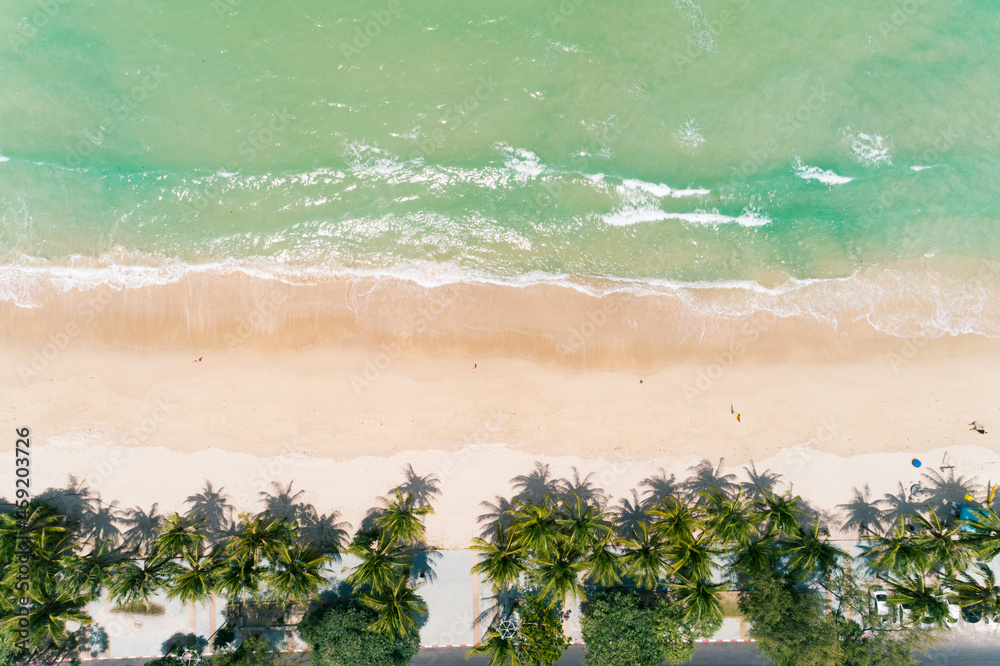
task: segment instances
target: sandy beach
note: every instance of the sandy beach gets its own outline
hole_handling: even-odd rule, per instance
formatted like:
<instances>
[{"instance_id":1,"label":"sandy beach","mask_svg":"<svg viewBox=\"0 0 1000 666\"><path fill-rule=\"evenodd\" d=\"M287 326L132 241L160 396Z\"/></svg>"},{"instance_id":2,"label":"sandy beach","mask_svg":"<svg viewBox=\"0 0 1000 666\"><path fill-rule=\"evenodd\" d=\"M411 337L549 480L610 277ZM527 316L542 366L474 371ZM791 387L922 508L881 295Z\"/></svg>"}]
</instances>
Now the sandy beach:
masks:
<instances>
[{"instance_id":1,"label":"sandy beach","mask_svg":"<svg viewBox=\"0 0 1000 666\"><path fill-rule=\"evenodd\" d=\"M338 510L355 525L374 499L399 482L403 464L443 477L441 505L431 529L440 546L463 547L477 530L478 502L509 493L509 478L529 471L535 459L550 462L556 475L594 472L608 491L618 499L661 466L680 476L702 458L736 469L748 464L773 465L802 495L824 510L848 500L852 486L892 489L897 481L908 481L911 457L940 460L946 451L962 450L969 467L954 470L985 482L997 460L993 434L971 433L967 424L975 419L991 430L1000 415L996 399L1000 369L1000 344L978 336L903 339L863 330L853 333L825 331L807 321L773 318L725 348L711 342L692 353L664 344L657 362L640 363L626 349L613 354L604 346L605 327L623 326L624 306L593 298L559 314L586 323L588 313L611 311L602 326L575 326L579 336L573 355L560 355L548 339L518 347L507 337L503 353L477 354L431 335L370 340L356 334L290 351L264 351L251 345L217 349L190 346L110 345L75 327L78 317L51 327L62 306L18 311L26 321L51 325L47 343L8 342L1 353L0 396L12 423L31 426L40 451L34 467L37 487L63 486L71 473L108 499L174 510L207 479L244 499L237 508L254 510L253 499L273 481L305 490L322 512ZM138 316L136 330L148 330L153 323ZM255 334L266 340L266 321L256 324ZM486 346L489 332L470 340ZM354 324L363 329L370 321L359 317Z\"/></svg>"}]
</instances>

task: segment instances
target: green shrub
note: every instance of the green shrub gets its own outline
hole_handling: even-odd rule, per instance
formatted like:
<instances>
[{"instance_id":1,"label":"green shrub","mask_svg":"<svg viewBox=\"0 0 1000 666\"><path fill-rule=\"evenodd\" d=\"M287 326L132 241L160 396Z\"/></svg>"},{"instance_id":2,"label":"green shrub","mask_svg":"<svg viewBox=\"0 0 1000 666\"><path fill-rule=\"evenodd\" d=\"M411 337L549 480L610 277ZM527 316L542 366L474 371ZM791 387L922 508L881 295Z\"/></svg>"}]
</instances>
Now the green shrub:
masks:
<instances>
[{"instance_id":1,"label":"green shrub","mask_svg":"<svg viewBox=\"0 0 1000 666\"><path fill-rule=\"evenodd\" d=\"M356 598L343 601L339 601L329 607L312 611L305 616L299 626L299 634L309 645L312 650L312 663L316 666L406 666L419 651L419 636L414 632L402 638L396 638L371 632L367 629L376 619L375 612L365 607Z\"/></svg>"}]
</instances>

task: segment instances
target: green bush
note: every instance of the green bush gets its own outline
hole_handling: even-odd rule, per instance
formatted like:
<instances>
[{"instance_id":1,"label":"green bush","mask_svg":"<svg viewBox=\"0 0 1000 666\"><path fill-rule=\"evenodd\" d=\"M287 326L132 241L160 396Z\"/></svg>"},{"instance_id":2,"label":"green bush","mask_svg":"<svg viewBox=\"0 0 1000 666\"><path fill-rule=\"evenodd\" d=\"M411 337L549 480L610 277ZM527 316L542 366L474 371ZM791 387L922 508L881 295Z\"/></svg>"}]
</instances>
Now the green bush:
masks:
<instances>
[{"instance_id":1,"label":"green bush","mask_svg":"<svg viewBox=\"0 0 1000 666\"><path fill-rule=\"evenodd\" d=\"M324 609L318 609L307 614L299 625L299 634L309 645L312 650L312 663L316 666L406 666L419 651L419 637L414 631L403 638L396 638L371 632L367 629L376 619L375 612L365 607L355 599L338 602Z\"/></svg>"}]
</instances>

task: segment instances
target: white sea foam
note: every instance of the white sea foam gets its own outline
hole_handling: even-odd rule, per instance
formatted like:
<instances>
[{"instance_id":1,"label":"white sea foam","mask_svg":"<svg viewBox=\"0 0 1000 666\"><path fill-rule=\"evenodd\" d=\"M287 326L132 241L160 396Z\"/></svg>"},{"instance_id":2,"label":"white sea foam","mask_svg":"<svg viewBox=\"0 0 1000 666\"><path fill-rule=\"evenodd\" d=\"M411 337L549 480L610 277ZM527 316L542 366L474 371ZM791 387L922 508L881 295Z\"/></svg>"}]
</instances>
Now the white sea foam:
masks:
<instances>
[{"instance_id":1,"label":"white sea foam","mask_svg":"<svg viewBox=\"0 0 1000 666\"><path fill-rule=\"evenodd\" d=\"M723 224L735 223L747 227L754 227L768 224L772 221L758 211L749 208L745 209L739 216L730 216L722 214L715 210L708 211L702 210L691 212L672 212L650 207L624 208L602 216L605 223L614 226L626 226L635 224L671 220L679 220L690 224L715 226Z\"/></svg>"},{"instance_id":2,"label":"white sea foam","mask_svg":"<svg viewBox=\"0 0 1000 666\"><path fill-rule=\"evenodd\" d=\"M866 322L881 332L901 337L935 337L964 334L1000 337L1000 278L968 281L921 269L907 270L872 267L845 277L817 279L789 279L770 287L748 280L685 282L675 280L600 276L575 276L537 271L503 277L445 262L408 262L381 269L349 269L333 265L292 266L261 260L231 260L202 264L188 264L160 257L118 251L97 259L74 257L61 266L33 257L20 257L15 264L0 266L0 298L26 308L42 304L55 291L88 291L104 285L120 290L175 283L194 273L208 273L219 278L238 274L295 285L309 285L337 279L357 280L390 279L407 281L429 289L457 283L502 285L517 288L543 284L565 287L596 297L617 293L672 298L705 317L706 322L717 316L740 317L769 312L781 318L804 317L831 325L835 330L843 324ZM143 262L128 264L113 263L121 261Z\"/></svg>"},{"instance_id":3,"label":"white sea foam","mask_svg":"<svg viewBox=\"0 0 1000 666\"><path fill-rule=\"evenodd\" d=\"M545 169L539 157L532 151L522 148L517 148L501 143L494 147L508 155L505 165L520 175L527 178L534 178L541 174Z\"/></svg>"},{"instance_id":4,"label":"white sea foam","mask_svg":"<svg viewBox=\"0 0 1000 666\"><path fill-rule=\"evenodd\" d=\"M878 167L884 164L891 164L890 150L886 138L876 133L870 134L863 132L852 133L848 126L845 130L845 135L848 141L852 157L862 165Z\"/></svg>"},{"instance_id":5,"label":"white sea foam","mask_svg":"<svg viewBox=\"0 0 1000 666\"><path fill-rule=\"evenodd\" d=\"M0 155L0 162L6 162L10 161L10 158L6 156Z\"/></svg>"},{"instance_id":6,"label":"white sea foam","mask_svg":"<svg viewBox=\"0 0 1000 666\"><path fill-rule=\"evenodd\" d=\"M910 169L917 172L933 168L933 165L929 166L915 165L911 166L910 165Z\"/></svg>"},{"instance_id":7,"label":"white sea foam","mask_svg":"<svg viewBox=\"0 0 1000 666\"><path fill-rule=\"evenodd\" d=\"M854 178L842 176L830 170L824 170L818 167L806 165L801 162L800 158L795 158L794 168L796 175L805 180L816 180L828 185L836 185L845 184L852 181Z\"/></svg>"},{"instance_id":8,"label":"white sea foam","mask_svg":"<svg viewBox=\"0 0 1000 666\"><path fill-rule=\"evenodd\" d=\"M683 152L694 155L698 153L701 145L705 140L700 127L693 118L688 120L675 132L674 137Z\"/></svg>"},{"instance_id":9,"label":"white sea foam","mask_svg":"<svg viewBox=\"0 0 1000 666\"><path fill-rule=\"evenodd\" d=\"M672 197L673 198L680 198L692 196L701 196L709 194L710 190L702 188L697 188L675 189L662 183L653 183L635 179L624 179L622 183L623 187L627 190L640 190L650 194L658 198Z\"/></svg>"},{"instance_id":10,"label":"white sea foam","mask_svg":"<svg viewBox=\"0 0 1000 666\"><path fill-rule=\"evenodd\" d=\"M390 174L404 168L398 157L377 147L357 142L352 142L345 147L345 159L353 172Z\"/></svg>"}]
</instances>

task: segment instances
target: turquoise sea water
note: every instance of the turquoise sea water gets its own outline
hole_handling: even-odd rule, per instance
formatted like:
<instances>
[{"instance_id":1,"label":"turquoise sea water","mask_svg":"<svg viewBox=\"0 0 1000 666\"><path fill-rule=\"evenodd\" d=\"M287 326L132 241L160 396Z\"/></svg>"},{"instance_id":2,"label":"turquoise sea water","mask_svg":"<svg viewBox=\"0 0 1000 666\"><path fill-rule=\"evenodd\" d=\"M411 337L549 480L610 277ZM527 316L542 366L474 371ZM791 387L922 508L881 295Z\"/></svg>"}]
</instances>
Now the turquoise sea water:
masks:
<instances>
[{"instance_id":1,"label":"turquoise sea water","mask_svg":"<svg viewBox=\"0 0 1000 666\"><path fill-rule=\"evenodd\" d=\"M397 274L430 283L460 280L597 282L676 290L722 283L760 294L822 279L832 285L823 297L856 309L869 288L882 291L871 307L904 307L914 291L933 334L964 331L1000 335L1000 298L991 259L1000 253L1000 10L985 0L811 3L752 0L566 0L555 2L328 1L7 0L0 12L0 298L33 305L46 287L173 280L189 266L217 265L287 275ZM870 266L895 267L900 260L920 260L915 273L872 273Z\"/></svg>"}]
</instances>

